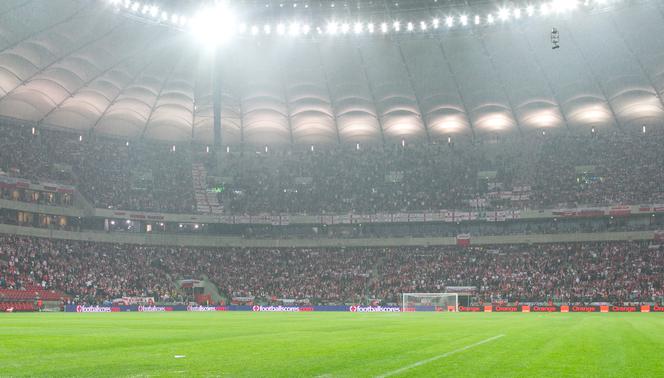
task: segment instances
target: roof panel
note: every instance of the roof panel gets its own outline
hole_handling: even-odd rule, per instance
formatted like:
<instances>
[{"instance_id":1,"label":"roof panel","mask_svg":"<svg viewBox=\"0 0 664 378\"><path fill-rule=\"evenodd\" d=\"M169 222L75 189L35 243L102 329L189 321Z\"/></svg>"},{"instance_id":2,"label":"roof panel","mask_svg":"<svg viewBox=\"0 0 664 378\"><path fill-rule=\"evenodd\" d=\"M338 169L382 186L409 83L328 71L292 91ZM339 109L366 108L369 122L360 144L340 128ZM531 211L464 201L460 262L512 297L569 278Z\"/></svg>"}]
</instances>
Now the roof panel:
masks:
<instances>
[{"instance_id":1,"label":"roof panel","mask_svg":"<svg viewBox=\"0 0 664 378\"><path fill-rule=\"evenodd\" d=\"M554 15L548 23L533 19L482 27L442 28L432 36L416 33L395 38L343 36L298 39L290 37L248 38L225 46L218 60L191 40L191 35L123 17L103 7L71 0L21 2L7 1L0 3L0 114L80 130L91 130L126 137L145 137L174 142L192 139L212 144L213 105L212 81L219 72L222 86L221 108L224 143L278 144L283 143L381 143L383 139L430 140L455 135L477 135L554 128L576 131L591 127L633 126L640 124L664 124L664 41L664 18L658 6L652 2L632 3L614 11ZM561 31L561 48L552 51L549 38L552 24ZM419 9L412 17L429 17Z\"/></svg>"}]
</instances>

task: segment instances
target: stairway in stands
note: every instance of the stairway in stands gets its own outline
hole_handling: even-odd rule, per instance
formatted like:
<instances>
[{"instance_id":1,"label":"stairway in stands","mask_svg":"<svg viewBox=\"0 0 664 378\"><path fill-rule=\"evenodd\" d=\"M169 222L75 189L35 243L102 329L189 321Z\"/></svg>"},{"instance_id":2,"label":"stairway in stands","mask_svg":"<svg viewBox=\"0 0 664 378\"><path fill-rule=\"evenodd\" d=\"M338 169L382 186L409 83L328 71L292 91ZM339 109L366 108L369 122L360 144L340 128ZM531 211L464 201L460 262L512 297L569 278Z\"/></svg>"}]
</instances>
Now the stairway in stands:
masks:
<instances>
[{"instance_id":1,"label":"stairway in stands","mask_svg":"<svg viewBox=\"0 0 664 378\"><path fill-rule=\"evenodd\" d=\"M192 171L193 185L195 197L197 212L201 214L218 215L223 215L223 207L219 202L216 193L208 192L207 175L207 171L203 163L192 163Z\"/></svg>"}]
</instances>

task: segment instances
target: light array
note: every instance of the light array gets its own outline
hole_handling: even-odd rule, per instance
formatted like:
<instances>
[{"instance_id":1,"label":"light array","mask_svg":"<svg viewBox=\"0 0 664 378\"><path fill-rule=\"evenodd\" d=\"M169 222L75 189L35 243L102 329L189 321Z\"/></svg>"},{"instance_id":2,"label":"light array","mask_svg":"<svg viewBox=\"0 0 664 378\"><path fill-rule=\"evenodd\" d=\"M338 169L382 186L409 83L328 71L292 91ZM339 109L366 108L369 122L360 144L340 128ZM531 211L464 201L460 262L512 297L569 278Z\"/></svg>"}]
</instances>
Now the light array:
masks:
<instances>
[{"instance_id":1,"label":"light array","mask_svg":"<svg viewBox=\"0 0 664 378\"><path fill-rule=\"evenodd\" d=\"M243 22L234 18L230 9L203 9L193 16L186 16L161 10L158 6L135 0L106 0L116 8L147 19L154 22L189 31L201 36L211 43L213 39L223 40L238 36L269 36L273 35L294 37L316 35L379 35L413 33L431 33L438 30L461 29L471 26L494 25L516 20L567 13L583 7L591 7L597 5L605 5L610 2L617 2L622 0L550 0L535 4L526 4L519 6L498 8L493 12L482 14L474 14L460 13L439 18L405 21L386 20L381 22L347 22L331 20L319 25L299 22L255 23Z\"/></svg>"}]
</instances>

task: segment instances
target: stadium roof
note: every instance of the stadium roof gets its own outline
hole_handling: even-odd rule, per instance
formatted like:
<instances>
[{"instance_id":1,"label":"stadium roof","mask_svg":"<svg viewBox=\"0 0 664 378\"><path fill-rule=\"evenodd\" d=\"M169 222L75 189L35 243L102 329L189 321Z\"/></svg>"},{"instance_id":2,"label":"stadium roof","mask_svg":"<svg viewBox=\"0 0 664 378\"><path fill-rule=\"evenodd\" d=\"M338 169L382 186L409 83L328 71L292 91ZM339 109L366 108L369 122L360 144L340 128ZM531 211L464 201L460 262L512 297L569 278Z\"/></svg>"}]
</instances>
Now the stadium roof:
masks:
<instances>
[{"instance_id":1,"label":"stadium roof","mask_svg":"<svg viewBox=\"0 0 664 378\"><path fill-rule=\"evenodd\" d=\"M337 143L378 143L383 139L401 140L445 139L449 136L551 130L587 130L591 127L637 127L663 124L664 104L660 96L664 90L664 8L660 1L643 1L596 11L583 10L549 17L516 20L483 27L442 28L434 33L401 33L397 35L323 35L313 38L267 36L237 38L222 47L222 60L213 65L222 75L223 88L222 111L224 144ZM103 1L48 0L9 0L0 2L0 115L85 132L92 130L129 139L141 137L177 142L191 140L212 143L212 54L193 40L192 34L116 12ZM553 26L559 30L561 49L552 50L550 36ZM407 18L431 20L431 10L407 14Z\"/></svg>"}]
</instances>

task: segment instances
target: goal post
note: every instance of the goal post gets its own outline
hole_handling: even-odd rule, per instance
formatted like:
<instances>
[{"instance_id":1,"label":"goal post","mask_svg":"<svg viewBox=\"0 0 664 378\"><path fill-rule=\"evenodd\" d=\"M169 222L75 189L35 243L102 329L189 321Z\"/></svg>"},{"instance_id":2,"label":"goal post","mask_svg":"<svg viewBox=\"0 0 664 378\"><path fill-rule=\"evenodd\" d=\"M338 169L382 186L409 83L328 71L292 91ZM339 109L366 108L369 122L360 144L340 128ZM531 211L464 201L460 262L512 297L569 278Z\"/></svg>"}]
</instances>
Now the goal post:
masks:
<instances>
[{"instance_id":1,"label":"goal post","mask_svg":"<svg viewBox=\"0 0 664 378\"><path fill-rule=\"evenodd\" d=\"M419 307L435 307L437 311L449 311L452 307L454 312L458 311L458 293L402 293L402 311L411 311L415 310Z\"/></svg>"}]
</instances>

